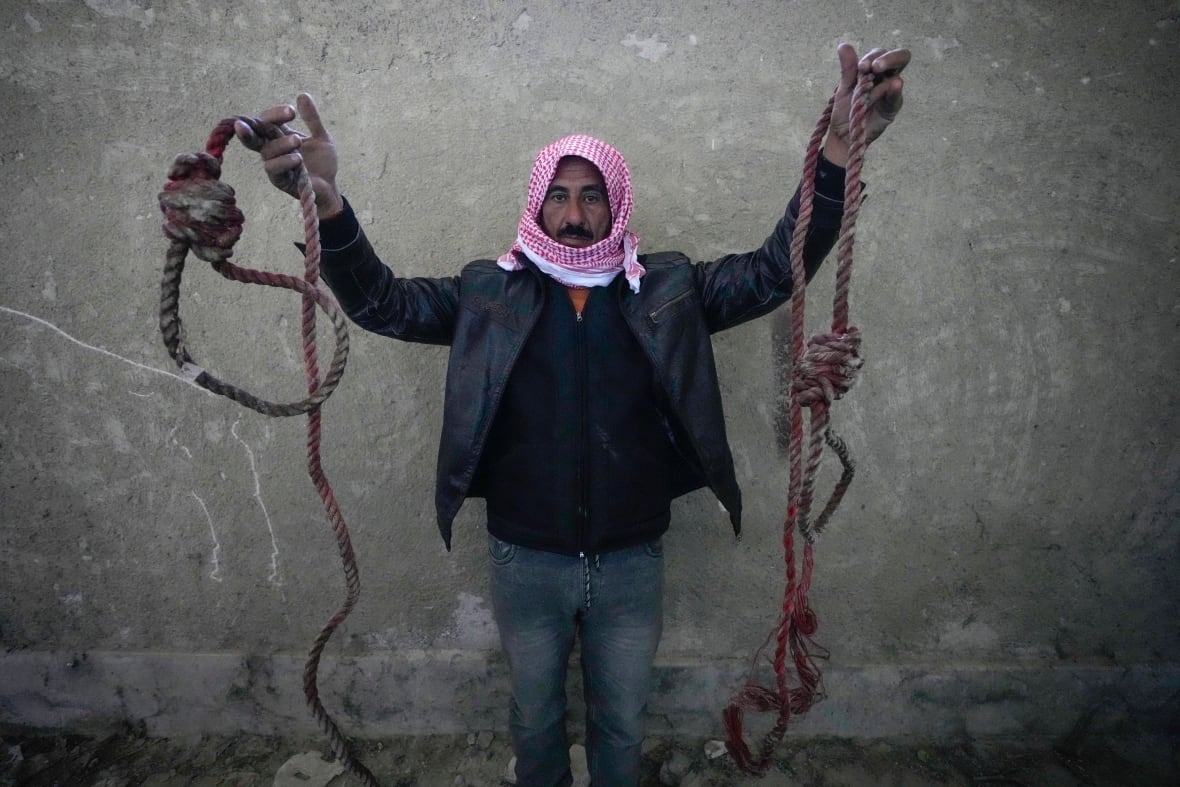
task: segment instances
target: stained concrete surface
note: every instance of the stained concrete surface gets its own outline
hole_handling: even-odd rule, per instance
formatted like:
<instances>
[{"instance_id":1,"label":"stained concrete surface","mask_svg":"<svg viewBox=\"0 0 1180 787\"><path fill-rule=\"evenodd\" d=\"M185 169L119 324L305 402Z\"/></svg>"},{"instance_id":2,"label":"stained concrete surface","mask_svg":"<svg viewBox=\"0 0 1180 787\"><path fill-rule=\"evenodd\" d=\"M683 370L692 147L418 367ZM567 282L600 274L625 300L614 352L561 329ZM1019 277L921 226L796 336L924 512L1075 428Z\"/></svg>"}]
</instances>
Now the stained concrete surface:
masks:
<instances>
[{"instance_id":1,"label":"stained concrete surface","mask_svg":"<svg viewBox=\"0 0 1180 787\"><path fill-rule=\"evenodd\" d=\"M690 739L651 738L645 744L641 787L969 787L973 785L1008 785L1019 787L1171 787L1180 781L1180 755L1173 739L1144 737L1129 740L1073 737L1048 747L1011 739L914 740L786 739L765 776L752 777L741 774L726 754L711 759L707 752L715 742ZM124 731L96 737L14 734L5 736L0 769L1 787L271 787L340 787L359 783L349 775L318 779L313 768L282 772L285 764L323 751L318 741L249 736L149 739ZM498 787L512 783L505 778L511 753L503 736L487 731L460 736L415 736L362 742L356 752L385 787ZM575 787L588 784L575 754Z\"/></svg>"},{"instance_id":2,"label":"stained concrete surface","mask_svg":"<svg viewBox=\"0 0 1180 787\"><path fill-rule=\"evenodd\" d=\"M124 721L158 738L246 733L296 739L311 727L299 696L299 663L342 588L335 546L304 473L302 424L261 418L178 378L158 338L159 278L165 246L155 199L173 155L199 147L216 120L313 93L341 149L341 184L382 257L405 275L452 276L466 260L499 254L511 243L534 152L559 135L580 130L609 139L629 159L637 196L633 225L646 251L677 249L700 261L758 246L794 190L805 141L834 83L836 43L911 47L905 111L865 161L870 192L858 222L852 313L865 338L862 380L832 413L858 462L857 480L817 550L813 592L829 697L798 729L817 736L986 740L995 735L1060 740L1094 702L1111 695L1166 736L1180 714L1180 244L1179 5L1175 0L636 0L548 2L125 0L5 0L0 10L0 467L0 720L70 733ZM349 370L325 409L325 463L352 532L363 584L361 603L326 651L323 689L347 730L370 739L502 729L506 680L490 610L481 505L464 507L448 554L433 528L433 476L446 352L353 331ZM703 491L676 501L666 547L668 590L652 733L686 741L716 736L721 708L774 621L783 582L781 531L787 473L781 443L782 340L787 310L714 338L728 427L746 505L744 542L735 545L714 498ZM204 266L190 265L181 298L190 347L208 367L264 396L293 397L301 384L296 298L221 281ZM224 171L248 219L235 259L265 270L299 271L297 210L266 183L255 157L231 146ZM815 280L811 325L821 326L834 268L829 263Z\"/></svg>"}]
</instances>

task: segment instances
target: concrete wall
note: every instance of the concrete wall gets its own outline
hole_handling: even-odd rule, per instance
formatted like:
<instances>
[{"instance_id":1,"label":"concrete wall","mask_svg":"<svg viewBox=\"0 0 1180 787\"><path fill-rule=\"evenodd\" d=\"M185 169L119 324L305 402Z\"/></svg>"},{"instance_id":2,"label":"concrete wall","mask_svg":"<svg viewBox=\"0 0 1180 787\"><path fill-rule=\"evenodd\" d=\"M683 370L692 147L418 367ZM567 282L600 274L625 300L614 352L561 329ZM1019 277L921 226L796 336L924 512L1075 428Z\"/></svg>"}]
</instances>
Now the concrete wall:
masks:
<instances>
[{"instance_id":1,"label":"concrete wall","mask_svg":"<svg viewBox=\"0 0 1180 787\"><path fill-rule=\"evenodd\" d=\"M869 153L852 313L865 335L863 379L833 413L860 466L855 485L818 549L814 594L831 698L795 729L801 734L986 733L1059 734L1100 704L1110 725L1175 720L1180 676L1179 488L1177 64L1180 6L1175 2L927 2L396 2L9 0L0 5L0 396L0 719L24 724L83 726L125 717L153 732L312 729L298 690L303 653L344 594L336 547L304 468L302 419L268 419L179 380L157 334L158 284L165 246L155 199L173 155L200 147L216 120L313 93L340 145L342 185L384 258L404 274L446 275L511 243L534 152L564 132L583 131L610 139L629 159L637 188L636 228L647 250L677 248L700 260L758 245L793 191L806 139L835 81L837 42L912 48L904 116ZM354 329L349 371L324 410L324 460L352 532L364 585L361 605L327 648L322 693L348 730L362 735L502 726L505 674L490 613L480 504L462 510L453 553L444 552L433 522L433 475L446 349L398 344ZM776 432L782 313L716 337L730 432L746 503L746 539L737 545L713 496L697 492L677 502L669 538L667 618L654 726L717 735L720 711L774 621L782 589L781 523L787 467ZM181 310L196 360L268 399L301 398L298 299L287 292L230 284L195 262L185 277ZM254 156L234 145L224 167L248 219L237 262L297 274L298 208L267 185ZM812 327L823 328L831 292L829 266L813 289Z\"/></svg>"}]
</instances>

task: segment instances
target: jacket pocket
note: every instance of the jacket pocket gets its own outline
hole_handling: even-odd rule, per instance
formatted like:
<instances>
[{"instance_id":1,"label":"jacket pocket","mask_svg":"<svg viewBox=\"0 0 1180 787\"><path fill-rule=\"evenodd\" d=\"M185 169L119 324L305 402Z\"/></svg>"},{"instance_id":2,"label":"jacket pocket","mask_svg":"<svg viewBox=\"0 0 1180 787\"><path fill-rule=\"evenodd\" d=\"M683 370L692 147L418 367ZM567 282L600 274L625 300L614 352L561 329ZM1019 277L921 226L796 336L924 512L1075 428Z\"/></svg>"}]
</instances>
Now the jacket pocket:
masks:
<instances>
[{"instance_id":1,"label":"jacket pocket","mask_svg":"<svg viewBox=\"0 0 1180 787\"><path fill-rule=\"evenodd\" d=\"M657 307L648 314L648 318L654 325L669 321L676 313L692 304L694 300L695 290L688 288L672 296L669 300Z\"/></svg>"},{"instance_id":2,"label":"jacket pocket","mask_svg":"<svg viewBox=\"0 0 1180 787\"><path fill-rule=\"evenodd\" d=\"M476 320L488 319L497 323L516 333L520 330L519 319L512 309L505 301L488 297L481 294L478 294L461 299L460 304L462 308L471 313Z\"/></svg>"}]
</instances>

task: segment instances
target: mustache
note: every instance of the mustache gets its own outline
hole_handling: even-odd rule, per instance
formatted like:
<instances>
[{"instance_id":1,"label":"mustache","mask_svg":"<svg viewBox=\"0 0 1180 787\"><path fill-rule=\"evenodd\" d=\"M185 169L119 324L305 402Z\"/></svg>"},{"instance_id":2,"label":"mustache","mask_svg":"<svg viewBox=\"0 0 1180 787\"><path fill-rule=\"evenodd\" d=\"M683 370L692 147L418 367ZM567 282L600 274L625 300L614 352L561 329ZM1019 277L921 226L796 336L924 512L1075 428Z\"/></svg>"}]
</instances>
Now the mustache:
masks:
<instances>
[{"instance_id":1,"label":"mustache","mask_svg":"<svg viewBox=\"0 0 1180 787\"><path fill-rule=\"evenodd\" d=\"M567 224L562 226L558 233L559 236L569 236L591 240L593 239L593 235L589 229L581 225Z\"/></svg>"}]
</instances>

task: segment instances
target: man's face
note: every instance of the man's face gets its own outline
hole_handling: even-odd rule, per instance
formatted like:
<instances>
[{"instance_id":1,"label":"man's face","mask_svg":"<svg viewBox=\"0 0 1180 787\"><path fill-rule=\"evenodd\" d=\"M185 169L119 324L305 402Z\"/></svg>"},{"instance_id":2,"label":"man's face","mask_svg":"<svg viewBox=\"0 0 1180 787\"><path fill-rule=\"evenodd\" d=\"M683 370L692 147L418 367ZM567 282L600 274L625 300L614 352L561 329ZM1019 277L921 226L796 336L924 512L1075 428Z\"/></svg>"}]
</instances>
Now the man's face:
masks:
<instances>
[{"instance_id":1,"label":"man's face","mask_svg":"<svg viewBox=\"0 0 1180 787\"><path fill-rule=\"evenodd\" d=\"M610 233L612 218L604 180L596 166L587 160L576 156L567 156L560 160L541 207L539 222L546 234L563 245L578 248L586 247L606 238Z\"/></svg>"}]
</instances>

